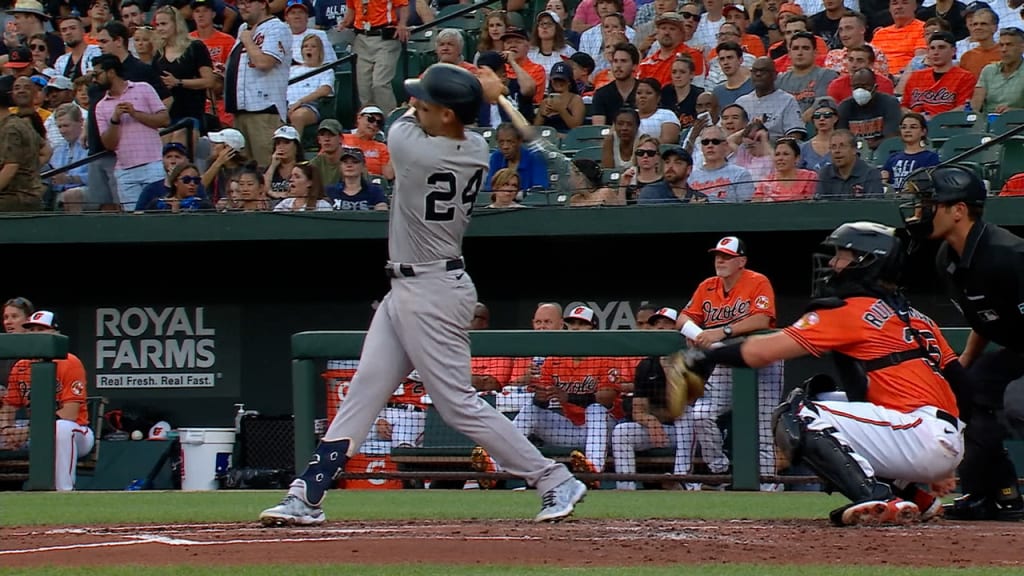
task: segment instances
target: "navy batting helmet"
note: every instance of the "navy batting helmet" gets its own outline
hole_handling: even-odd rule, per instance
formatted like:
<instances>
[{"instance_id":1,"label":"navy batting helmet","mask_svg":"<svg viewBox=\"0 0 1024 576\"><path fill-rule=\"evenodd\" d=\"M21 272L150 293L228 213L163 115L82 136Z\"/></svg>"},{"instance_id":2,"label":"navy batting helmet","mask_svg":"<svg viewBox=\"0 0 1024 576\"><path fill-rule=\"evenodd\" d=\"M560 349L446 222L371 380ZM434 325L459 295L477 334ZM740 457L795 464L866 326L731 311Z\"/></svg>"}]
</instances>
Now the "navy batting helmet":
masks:
<instances>
[{"instance_id":1,"label":"navy batting helmet","mask_svg":"<svg viewBox=\"0 0 1024 576\"><path fill-rule=\"evenodd\" d=\"M956 164L918 169L909 175L904 186L904 192L914 195L913 201L901 205L907 229L914 238L924 239L931 236L936 205L945 204L965 203L969 206L980 206L984 204L987 194L986 186L979 176L969 167Z\"/></svg>"},{"instance_id":2,"label":"navy batting helmet","mask_svg":"<svg viewBox=\"0 0 1024 576\"><path fill-rule=\"evenodd\" d=\"M894 228L873 222L862 221L842 224L825 239L814 256L814 275L812 291L813 297L842 296L864 289L871 290L886 289L882 283L893 285L898 283L904 255L901 241L895 234ZM830 261L839 249L852 251L854 260L838 271L832 268Z\"/></svg>"},{"instance_id":3,"label":"navy batting helmet","mask_svg":"<svg viewBox=\"0 0 1024 576\"><path fill-rule=\"evenodd\" d=\"M455 65L444 63L438 63L429 67L420 79L406 79L404 85L406 92L411 96L425 102L450 108L463 124L471 124L477 119L483 98L483 92L479 80L467 70Z\"/></svg>"}]
</instances>

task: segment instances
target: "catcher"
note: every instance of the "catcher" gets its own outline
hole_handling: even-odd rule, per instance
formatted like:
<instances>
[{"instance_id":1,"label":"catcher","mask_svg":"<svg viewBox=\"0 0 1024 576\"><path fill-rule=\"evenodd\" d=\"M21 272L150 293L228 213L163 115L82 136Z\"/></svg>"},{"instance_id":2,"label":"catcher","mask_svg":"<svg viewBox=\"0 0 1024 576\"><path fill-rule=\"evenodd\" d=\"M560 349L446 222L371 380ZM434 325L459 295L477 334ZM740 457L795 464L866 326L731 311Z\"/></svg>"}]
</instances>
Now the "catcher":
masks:
<instances>
[{"instance_id":1,"label":"catcher","mask_svg":"<svg viewBox=\"0 0 1024 576\"><path fill-rule=\"evenodd\" d=\"M756 368L809 354L819 356L832 351L840 383L848 401L814 401L814 395L835 386L831 378L821 374L807 381L812 389L796 388L773 413L772 423L777 446L794 464L802 461L829 485L852 501L830 513L830 520L837 525L904 524L933 517L942 509L939 501L914 483L939 484L952 476L963 455L963 423L958 419L957 393L967 389L965 372L934 322L909 306L896 285L904 251L892 228L870 222L855 222L841 225L828 236L814 257L814 299L806 312L795 324L770 335L751 336L742 341L711 350L691 350L678 354L667 373L673 388L707 380L716 364Z\"/></svg>"}]
</instances>

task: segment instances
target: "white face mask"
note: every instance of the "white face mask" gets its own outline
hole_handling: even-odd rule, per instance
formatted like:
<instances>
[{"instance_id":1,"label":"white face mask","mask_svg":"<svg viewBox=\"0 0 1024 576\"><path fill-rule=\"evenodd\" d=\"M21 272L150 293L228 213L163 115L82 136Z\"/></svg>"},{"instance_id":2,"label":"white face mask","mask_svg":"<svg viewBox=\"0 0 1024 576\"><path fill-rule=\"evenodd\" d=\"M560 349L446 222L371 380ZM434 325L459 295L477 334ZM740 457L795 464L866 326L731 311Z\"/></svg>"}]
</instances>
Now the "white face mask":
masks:
<instances>
[{"instance_id":1,"label":"white face mask","mask_svg":"<svg viewBox=\"0 0 1024 576\"><path fill-rule=\"evenodd\" d=\"M864 106L871 100L872 96L872 92L868 90L861 88L857 88L852 91L852 96L855 101L859 105Z\"/></svg>"}]
</instances>

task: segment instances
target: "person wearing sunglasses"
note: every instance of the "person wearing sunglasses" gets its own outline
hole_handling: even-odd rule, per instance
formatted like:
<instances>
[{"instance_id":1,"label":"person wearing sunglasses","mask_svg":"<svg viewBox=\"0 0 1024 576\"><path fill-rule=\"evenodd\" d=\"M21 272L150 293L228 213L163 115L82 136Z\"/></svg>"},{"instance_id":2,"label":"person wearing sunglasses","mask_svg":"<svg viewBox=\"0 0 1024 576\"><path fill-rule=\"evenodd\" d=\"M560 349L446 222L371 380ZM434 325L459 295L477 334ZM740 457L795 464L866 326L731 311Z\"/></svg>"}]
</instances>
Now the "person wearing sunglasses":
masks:
<instances>
[{"instance_id":1,"label":"person wearing sunglasses","mask_svg":"<svg viewBox=\"0 0 1024 576\"><path fill-rule=\"evenodd\" d=\"M817 171L826 164L831 163L830 140L839 118L837 104L830 97L819 98L812 108L812 121L814 126L815 134L811 139L802 143L800 149L799 168Z\"/></svg>"},{"instance_id":2,"label":"person wearing sunglasses","mask_svg":"<svg viewBox=\"0 0 1024 576\"><path fill-rule=\"evenodd\" d=\"M748 170L730 162L727 158L729 151L729 145L725 131L719 126L709 126L701 132L699 142L703 155L703 164L694 166L688 181L689 187L706 195L709 203L746 202L750 200L754 192L753 180Z\"/></svg>"},{"instance_id":3,"label":"person wearing sunglasses","mask_svg":"<svg viewBox=\"0 0 1024 576\"><path fill-rule=\"evenodd\" d=\"M174 168L168 178L171 183L171 194L167 196L153 200L147 208L147 211L169 211L175 213L190 211L213 210L213 205L205 197L197 195L202 180L197 167L185 161Z\"/></svg>"},{"instance_id":4,"label":"person wearing sunglasses","mask_svg":"<svg viewBox=\"0 0 1024 576\"><path fill-rule=\"evenodd\" d=\"M394 180L395 176L386 144L376 139L377 135L384 129L384 113L382 109L373 105L368 105L361 109L356 119L356 129L350 133L342 135L342 147L359 148L363 152L367 170L370 174L383 176L386 180Z\"/></svg>"},{"instance_id":5,"label":"person wearing sunglasses","mask_svg":"<svg viewBox=\"0 0 1024 576\"><path fill-rule=\"evenodd\" d=\"M876 92L875 73L869 69L863 69L854 73L852 77L853 97L845 100L839 105L839 120L836 128L850 130L859 138L865 141L871 149L875 149L886 138L900 136L900 124L903 113L898 100L893 96Z\"/></svg>"}]
</instances>

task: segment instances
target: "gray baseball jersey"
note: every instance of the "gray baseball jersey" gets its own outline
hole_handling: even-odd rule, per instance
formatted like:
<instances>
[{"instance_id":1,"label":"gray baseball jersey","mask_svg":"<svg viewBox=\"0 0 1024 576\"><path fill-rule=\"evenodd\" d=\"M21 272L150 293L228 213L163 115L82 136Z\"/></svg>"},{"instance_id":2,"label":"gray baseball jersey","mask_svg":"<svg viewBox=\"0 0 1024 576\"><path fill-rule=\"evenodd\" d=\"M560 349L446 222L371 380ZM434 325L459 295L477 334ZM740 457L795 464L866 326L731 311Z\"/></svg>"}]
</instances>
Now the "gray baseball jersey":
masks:
<instances>
[{"instance_id":1,"label":"gray baseball jersey","mask_svg":"<svg viewBox=\"0 0 1024 576\"><path fill-rule=\"evenodd\" d=\"M402 263L421 263L459 258L464 234L470 220L470 214L488 169L489 148L485 139L475 132L467 131L465 140L429 136L423 131L412 116L403 116L390 127L388 138L389 153L396 168L396 179L389 223L389 254L392 261Z\"/></svg>"}]
</instances>

